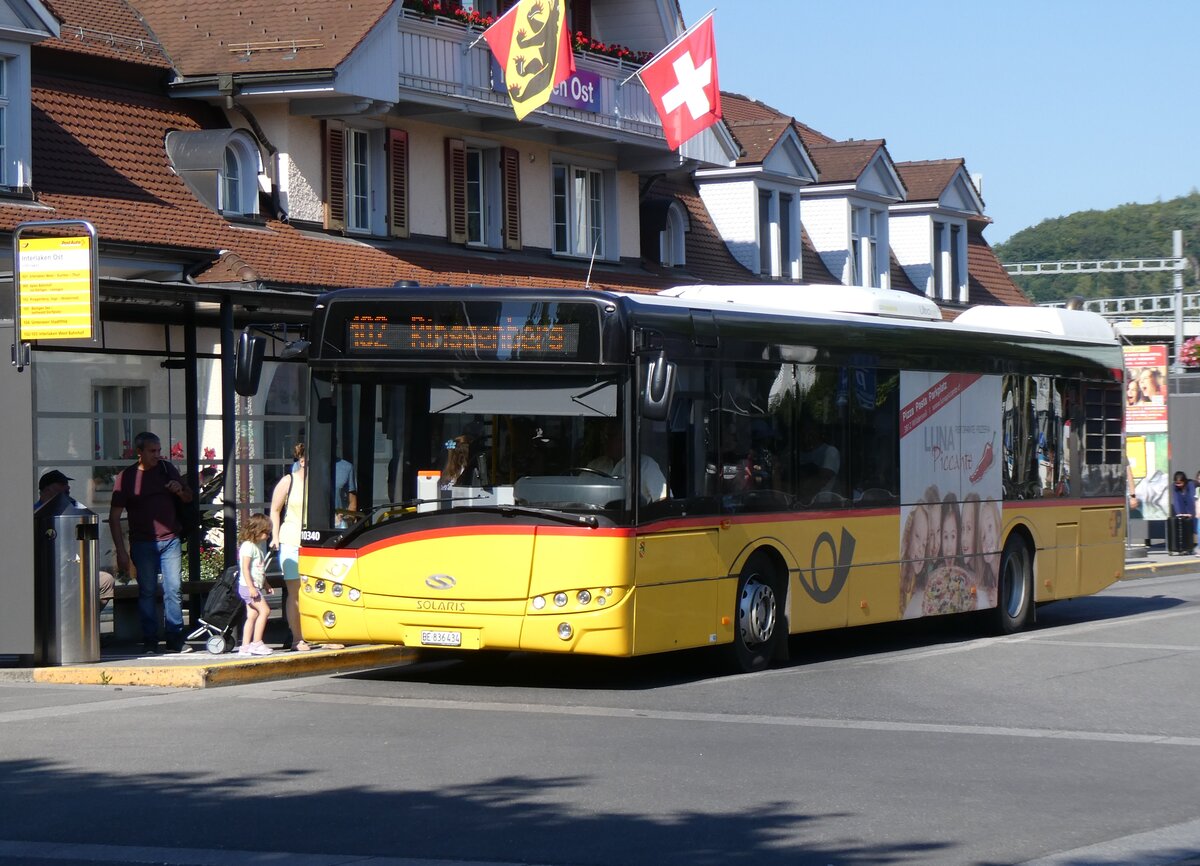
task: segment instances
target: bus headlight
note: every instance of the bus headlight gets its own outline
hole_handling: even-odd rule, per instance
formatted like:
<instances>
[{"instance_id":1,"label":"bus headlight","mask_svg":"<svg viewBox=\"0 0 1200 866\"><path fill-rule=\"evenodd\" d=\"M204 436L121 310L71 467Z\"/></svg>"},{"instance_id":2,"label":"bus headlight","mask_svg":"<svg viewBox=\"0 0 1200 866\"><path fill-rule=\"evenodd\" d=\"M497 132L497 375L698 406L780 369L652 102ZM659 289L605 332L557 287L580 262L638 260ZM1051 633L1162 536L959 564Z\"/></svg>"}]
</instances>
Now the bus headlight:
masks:
<instances>
[{"instance_id":1,"label":"bus headlight","mask_svg":"<svg viewBox=\"0 0 1200 866\"><path fill-rule=\"evenodd\" d=\"M336 614L332 611L325 611L322 617L322 624L327 628L332 628L336 623Z\"/></svg>"},{"instance_id":2,"label":"bus headlight","mask_svg":"<svg viewBox=\"0 0 1200 866\"><path fill-rule=\"evenodd\" d=\"M361 596L361 592L356 588L350 588L348 592L348 599L352 602L357 602Z\"/></svg>"},{"instance_id":3,"label":"bus headlight","mask_svg":"<svg viewBox=\"0 0 1200 866\"><path fill-rule=\"evenodd\" d=\"M555 606L562 607L566 605L568 598L566 592L557 592L553 598Z\"/></svg>"},{"instance_id":4,"label":"bus headlight","mask_svg":"<svg viewBox=\"0 0 1200 866\"><path fill-rule=\"evenodd\" d=\"M342 584L336 582L331 589L332 595L336 598L340 598L344 592Z\"/></svg>"},{"instance_id":5,"label":"bus headlight","mask_svg":"<svg viewBox=\"0 0 1200 866\"><path fill-rule=\"evenodd\" d=\"M590 603L592 596L590 592L586 590L580 590L577 594L577 600L580 605L586 605Z\"/></svg>"},{"instance_id":6,"label":"bus headlight","mask_svg":"<svg viewBox=\"0 0 1200 866\"><path fill-rule=\"evenodd\" d=\"M558 625L557 631L559 638L565 641L570 640L573 634L572 626L568 622L563 622Z\"/></svg>"},{"instance_id":7,"label":"bus headlight","mask_svg":"<svg viewBox=\"0 0 1200 866\"><path fill-rule=\"evenodd\" d=\"M535 596L532 601L532 607L536 610L541 610L545 608L546 602L545 598L542 596Z\"/></svg>"},{"instance_id":8,"label":"bus headlight","mask_svg":"<svg viewBox=\"0 0 1200 866\"><path fill-rule=\"evenodd\" d=\"M318 579L315 583L315 591L319 594L325 593L326 588L326 581L322 579Z\"/></svg>"}]
</instances>

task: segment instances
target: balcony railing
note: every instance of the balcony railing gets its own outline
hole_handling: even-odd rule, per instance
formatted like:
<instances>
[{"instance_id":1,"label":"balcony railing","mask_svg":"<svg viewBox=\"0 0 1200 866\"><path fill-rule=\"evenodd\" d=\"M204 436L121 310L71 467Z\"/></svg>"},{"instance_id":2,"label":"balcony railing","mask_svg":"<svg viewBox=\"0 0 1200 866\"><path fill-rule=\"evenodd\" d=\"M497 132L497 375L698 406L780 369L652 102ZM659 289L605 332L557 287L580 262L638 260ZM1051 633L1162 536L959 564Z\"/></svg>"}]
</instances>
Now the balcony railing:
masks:
<instances>
[{"instance_id":1,"label":"balcony railing","mask_svg":"<svg viewBox=\"0 0 1200 866\"><path fill-rule=\"evenodd\" d=\"M494 86L493 76L500 75L484 40L469 48L483 31L450 18L427 16L404 8L399 19L400 75L399 85L402 97L407 94L416 101L463 100L489 106L509 107L508 97L501 86ZM589 99L585 108L549 103L538 110L553 118L567 120L582 127L594 127L598 135L615 131L663 140L661 123L644 87L636 80L621 84L639 67L616 59L576 51L575 64L580 75L576 90L583 88Z\"/></svg>"}]
</instances>

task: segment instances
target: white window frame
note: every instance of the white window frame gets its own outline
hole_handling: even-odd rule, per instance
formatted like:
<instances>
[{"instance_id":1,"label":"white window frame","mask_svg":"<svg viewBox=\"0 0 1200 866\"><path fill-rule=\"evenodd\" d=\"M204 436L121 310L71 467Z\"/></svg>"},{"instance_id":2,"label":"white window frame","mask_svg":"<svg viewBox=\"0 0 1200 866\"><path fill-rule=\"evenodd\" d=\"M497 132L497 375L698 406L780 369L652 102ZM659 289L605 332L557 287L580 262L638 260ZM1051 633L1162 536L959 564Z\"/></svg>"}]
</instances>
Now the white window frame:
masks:
<instances>
[{"instance_id":1,"label":"white window frame","mask_svg":"<svg viewBox=\"0 0 1200 866\"><path fill-rule=\"evenodd\" d=\"M684 267L686 263L686 234L690 229L690 222L686 211L678 201L672 201L668 207L664 228L659 235L659 262L666 267Z\"/></svg>"},{"instance_id":2,"label":"white window frame","mask_svg":"<svg viewBox=\"0 0 1200 866\"><path fill-rule=\"evenodd\" d=\"M759 275L776 279L797 280L801 278L800 241L799 190L756 185L755 207L759 250ZM786 220L783 214L786 208Z\"/></svg>"},{"instance_id":3,"label":"white window frame","mask_svg":"<svg viewBox=\"0 0 1200 866\"><path fill-rule=\"evenodd\" d=\"M466 163L467 245L499 248L503 246L503 230L504 208L503 177L501 166L501 146L493 143L480 143L467 140L465 144ZM473 206L472 201L473 188L478 192L478 203ZM471 177L473 165L479 175L474 182Z\"/></svg>"},{"instance_id":4,"label":"white window frame","mask_svg":"<svg viewBox=\"0 0 1200 866\"><path fill-rule=\"evenodd\" d=\"M12 58L0 54L0 186L9 186L9 168L8 164L9 148L9 139L8 124L11 114L9 107L9 68Z\"/></svg>"},{"instance_id":5,"label":"white window frame","mask_svg":"<svg viewBox=\"0 0 1200 866\"><path fill-rule=\"evenodd\" d=\"M370 233L372 229L373 174L372 170L371 135L367 130L348 126L345 130L345 218L347 231Z\"/></svg>"},{"instance_id":6,"label":"white window frame","mask_svg":"<svg viewBox=\"0 0 1200 866\"><path fill-rule=\"evenodd\" d=\"M969 303L969 281L967 271L967 226L960 221L945 219L932 221L932 286L927 294L931 297L946 302Z\"/></svg>"},{"instance_id":7,"label":"white window frame","mask_svg":"<svg viewBox=\"0 0 1200 866\"><path fill-rule=\"evenodd\" d=\"M852 206L851 235L852 283L859 286L880 287L881 271L879 264L879 233L882 211L871 206Z\"/></svg>"},{"instance_id":8,"label":"white window frame","mask_svg":"<svg viewBox=\"0 0 1200 866\"><path fill-rule=\"evenodd\" d=\"M551 249L555 254L584 258L604 259L608 257L608 246L615 233L609 217L609 201L612 191L611 172L599 167L562 160L553 160L551 175Z\"/></svg>"},{"instance_id":9,"label":"white window frame","mask_svg":"<svg viewBox=\"0 0 1200 866\"><path fill-rule=\"evenodd\" d=\"M258 214L258 178L262 170L261 159L257 146L245 133L234 133L227 142L223 156L219 188L219 209L222 214L233 216L254 216ZM230 171L231 164L234 170Z\"/></svg>"},{"instance_id":10,"label":"white window frame","mask_svg":"<svg viewBox=\"0 0 1200 866\"><path fill-rule=\"evenodd\" d=\"M149 383L143 380L120 381L106 380L94 380L91 385L91 402L93 413L93 456L98 460L110 460L127 459L132 452L134 436L148 427L150 391ZM134 405L140 400L141 409Z\"/></svg>"}]
</instances>

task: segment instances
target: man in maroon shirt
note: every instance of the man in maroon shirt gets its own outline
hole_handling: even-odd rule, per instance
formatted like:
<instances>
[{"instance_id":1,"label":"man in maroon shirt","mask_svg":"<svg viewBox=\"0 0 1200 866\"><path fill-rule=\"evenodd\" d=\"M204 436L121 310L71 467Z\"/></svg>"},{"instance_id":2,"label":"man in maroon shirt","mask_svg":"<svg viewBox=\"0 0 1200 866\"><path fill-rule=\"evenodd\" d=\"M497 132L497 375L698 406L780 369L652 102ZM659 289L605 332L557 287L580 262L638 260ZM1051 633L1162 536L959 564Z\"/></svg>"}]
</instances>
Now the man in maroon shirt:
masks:
<instances>
[{"instance_id":1,"label":"man in maroon shirt","mask_svg":"<svg viewBox=\"0 0 1200 866\"><path fill-rule=\"evenodd\" d=\"M194 497L192 492L177 470L168 462L161 460L161 442L155 434L143 431L134 438L134 445L138 461L115 477L108 521L114 542L119 573L128 573L132 559L139 588L139 614L146 653L158 653L158 627L155 597L159 573L162 573L166 646L171 652L189 652L191 648L184 642L181 590L182 569L181 546L182 529L178 517L176 502L190 503ZM123 511L128 513L129 547L128 552L120 520Z\"/></svg>"}]
</instances>

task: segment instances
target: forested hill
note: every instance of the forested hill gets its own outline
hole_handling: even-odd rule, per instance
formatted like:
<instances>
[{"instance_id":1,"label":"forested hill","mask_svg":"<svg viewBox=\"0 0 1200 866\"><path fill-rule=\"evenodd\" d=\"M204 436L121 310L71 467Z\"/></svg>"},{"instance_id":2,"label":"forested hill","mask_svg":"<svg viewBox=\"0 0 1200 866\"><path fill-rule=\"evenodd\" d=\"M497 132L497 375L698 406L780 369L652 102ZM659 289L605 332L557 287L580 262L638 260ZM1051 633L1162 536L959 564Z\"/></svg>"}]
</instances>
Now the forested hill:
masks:
<instances>
[{"instance_id":1,"label":"forested hill","mask_svg":"<svg viewBox=\"0 0 1200 866\"><path fill-rule=\"evenodd\" d=\"M1172 253L1172 231L1178 229L1183 231L1184 255L1196 263L1200 250L1200 192L1193 190L1189 195L1154 204L1128 204L1104 211L1084 211L1045 221L1012 235L1007 242L994 245L994 250L1001 262L1089 261L1138 258L1170 257ZM1020 276L1013 279L1037 303L1064 300L1074 295L1104 298L1151 294L1166 294L1172 291L1172 272L1156 273L1117 273L1051 276ZM1184 291L1197 291L1195 267L1184 273Z\"/></svg>"}]
</instances>

